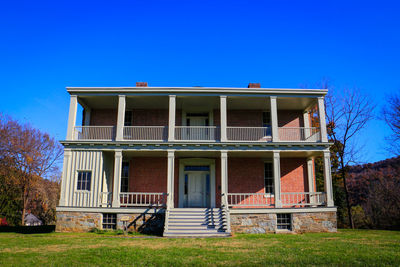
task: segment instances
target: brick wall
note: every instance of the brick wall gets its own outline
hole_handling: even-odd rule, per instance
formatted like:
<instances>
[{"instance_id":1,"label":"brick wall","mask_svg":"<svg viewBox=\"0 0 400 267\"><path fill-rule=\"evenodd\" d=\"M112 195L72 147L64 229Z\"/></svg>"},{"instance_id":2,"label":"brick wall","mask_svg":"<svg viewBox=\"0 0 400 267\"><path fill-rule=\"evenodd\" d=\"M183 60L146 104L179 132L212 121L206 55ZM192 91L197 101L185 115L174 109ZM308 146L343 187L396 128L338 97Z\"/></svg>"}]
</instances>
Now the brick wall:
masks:
<instances>
[{"instance_id":1,"label":"brick wall","mask_svg":"<svg viewBox=\"0 0 400 267\"><path fill-rule=\"evenodd\" d=\"M167 192L167 157L138 157L130 159L129 187L129 191L134 192Z\"/></svg>"},{"instance_id":2,"label":"brick wall","mask_svg":"<svg viewBox=\"0 0 400 267\"><path fill-rule=\"evenodd\" d=\"M228 192L233 193L264 193L264 163L261 159L257 158L228 158Z\"/></svg>"},{"instance_id":3,"label":"brick wall","mask_svg":"<svg viewBox=\"0 0 400 267\"><path fill-rule=\"evenodd\" d=\"M262 127L262 111L260 110L228 110L227 113L227 126L236 127Z\"/></svg>"},{"instance_id":4,"label":"brick wall","mask_svg":"<svg viewBox=\"0 0 400 267\"><path fill-rule=\"evenodd\" d=\"M137 109L133 110L133 125L136 126L167 126L168 124L168 109L156 109L150 110L148 109L144 110L140 110Z\"/></svg>"},{"instance_id":5,"label":"brick wall","mask_svg":"<svg viewBox=\"0 0 400 267\"><path fill-rule=\"evenodd\" d=\"M302 111L294 110L278 110L278 127L304 127L303 113Z\"/></svg>"},{"instance_id":6,"label":"brick wall","mask_svg":"<svg viewBox=\"0 0 400 267\"><path fill-rule=\"evenodd\" d=\"M101 126L116 126L117 124L117 110L115 109L93 109L91 110L90 119L90 125Z\"/></svg>"},{"instance_id":7,"label":"brick wall","mask_svg":"<svg viewBox=\"0 0 400 267\"><path fill-rule=\"evenodd\" d=\"M307 162L305 158L281 158L280 164L281 168L281 192L308 192L307 166Z\"/></svg>"}]
</instances>

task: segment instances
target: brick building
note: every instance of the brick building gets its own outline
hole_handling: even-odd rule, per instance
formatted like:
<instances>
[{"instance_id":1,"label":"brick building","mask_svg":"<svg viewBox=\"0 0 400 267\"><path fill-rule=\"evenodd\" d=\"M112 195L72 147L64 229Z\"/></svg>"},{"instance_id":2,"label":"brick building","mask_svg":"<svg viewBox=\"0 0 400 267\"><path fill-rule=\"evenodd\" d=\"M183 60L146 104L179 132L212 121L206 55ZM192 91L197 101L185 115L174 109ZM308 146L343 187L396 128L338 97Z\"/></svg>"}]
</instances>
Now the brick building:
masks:
<instances>
[{"instance_id":1,"label":"brick building","mask_svg":"<svg viewBox=\"0 0 400 267\"><path fill-rule=\"evenodd\" d=\"M92 228L109 229L121 228L125 219L131 228L141 231L149 230L161 233L165 236L210 235L228 235L233 232L279 232L336 231L336 209L333 204L329 146L325 121L324 100L327 90L291 89L267 89L253 83L246 88L180 87L147 87L147 83L137 83L137 87L87 88L66 88L70 94L70 105L67 138L61 142L64 146L64 162L60 202L57 208L57 231L87 231ZM317 188L314 170L315 157L322 157L324 165L324 188ZM77 112L79 104L82 109L82 125L77 124Z\"/></svg>"}]
</instances>

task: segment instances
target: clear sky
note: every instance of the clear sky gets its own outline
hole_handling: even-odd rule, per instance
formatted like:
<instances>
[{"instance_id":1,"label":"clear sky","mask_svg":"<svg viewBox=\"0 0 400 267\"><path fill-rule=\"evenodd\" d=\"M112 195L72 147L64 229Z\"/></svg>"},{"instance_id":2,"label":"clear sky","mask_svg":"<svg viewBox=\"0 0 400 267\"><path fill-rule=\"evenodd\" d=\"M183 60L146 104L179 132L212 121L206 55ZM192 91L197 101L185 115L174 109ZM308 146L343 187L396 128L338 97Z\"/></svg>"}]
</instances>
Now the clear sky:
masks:
<instances>
[{"instance_id":1,"label":"clear sky","mask_svg":"<svg viewBox=\"0 0 400 267\"><path fill-rule=\"evenodd\" d=\"M136 81L147 81L150 86L215 86L246 87L249 82L260 82L263 87L292 88L315 84L327 77L337 89L356 86L374 98L380 110L385 103L385 96L400 90L400 5L398 1L199 1L69 1L2 1L0 5L0 78L1 98L0 111L48 132L58 139L65 140L69 100L65 86L134 86ZM392 156L385 151L384 137L390 133L382 121L374 120L358 139L366 145L362 161L371 162Z\"/></svg>"}]
</instances>

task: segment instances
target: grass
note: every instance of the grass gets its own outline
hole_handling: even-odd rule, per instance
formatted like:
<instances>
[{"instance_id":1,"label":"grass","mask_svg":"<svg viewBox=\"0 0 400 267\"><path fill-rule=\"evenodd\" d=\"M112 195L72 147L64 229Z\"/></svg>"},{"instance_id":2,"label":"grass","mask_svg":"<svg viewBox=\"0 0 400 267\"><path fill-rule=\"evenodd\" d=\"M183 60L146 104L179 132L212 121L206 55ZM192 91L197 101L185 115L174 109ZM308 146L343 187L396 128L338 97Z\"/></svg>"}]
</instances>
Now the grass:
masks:
<instances>
[{"instance_id":1,"label":"grass","mask_svg":"<svg viewBox=\"0 0 400 267\"><path fill-rule=\"evenodd\" d=\"M239 265L247 266L264 265L314 265L381 266L385 265L400 266L400 232L390 231L356 230L342 230L337 233L313 233L298 235L283 234L279 235L271 234L239 234L231 238L178 239L158 238L148 238L144 236L136 235L125 238L120 235L105 233L64 233L34 234L0 233L0 266L32 265L37 266L50 265L54 266L133 265L147 266L160 265L165 266L200 265L204 266Z\"/></svg>"}]
</instances>

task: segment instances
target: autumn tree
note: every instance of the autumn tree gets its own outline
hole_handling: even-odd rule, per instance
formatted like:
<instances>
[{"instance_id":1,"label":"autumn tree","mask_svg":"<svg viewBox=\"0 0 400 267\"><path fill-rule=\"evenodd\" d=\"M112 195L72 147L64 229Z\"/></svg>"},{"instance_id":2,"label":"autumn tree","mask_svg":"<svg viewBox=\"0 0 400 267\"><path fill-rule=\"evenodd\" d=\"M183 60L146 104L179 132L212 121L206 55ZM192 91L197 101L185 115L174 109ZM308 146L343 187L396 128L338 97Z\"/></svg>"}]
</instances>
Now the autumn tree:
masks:
<instances>
[{"instance_id":1,"label":"autumn tree","mask_svg":"<svg viewBox=\"0 0 400 267\"><path fill-rule=\"evenodd\" d=\"M0 166L6 169L8 173L5 177L14 184L19 191L21 202L21 221L24 225L25 214L32 194L33 189L43 177L51 176L57 168L57 163L62 154L62 149L58 142L47 134L35 129L28 124L22 124L4 115L0 115Z\"/></svg>"},{"instance_id":2,"label":"autumn tree","mask_svg":"<svg viewBox=\"0 0 400 267\"><path fill-rule=\"evenodd\" d=\"M356 89L345 89L339 94L333 94L332 89L325 99L327 124L329 139L333 142L337 152L339 167L338 174L343 183L345 197L349 224L354 229L354 225L351 212L351 206L347 181L347 169L350 163L358 163L358 158L360 155L361 147L355 141L357 138L359 133L365 128L367 124L373 117L373 113L375 106L370 98Z\"/></svg>"}]
</instances>

